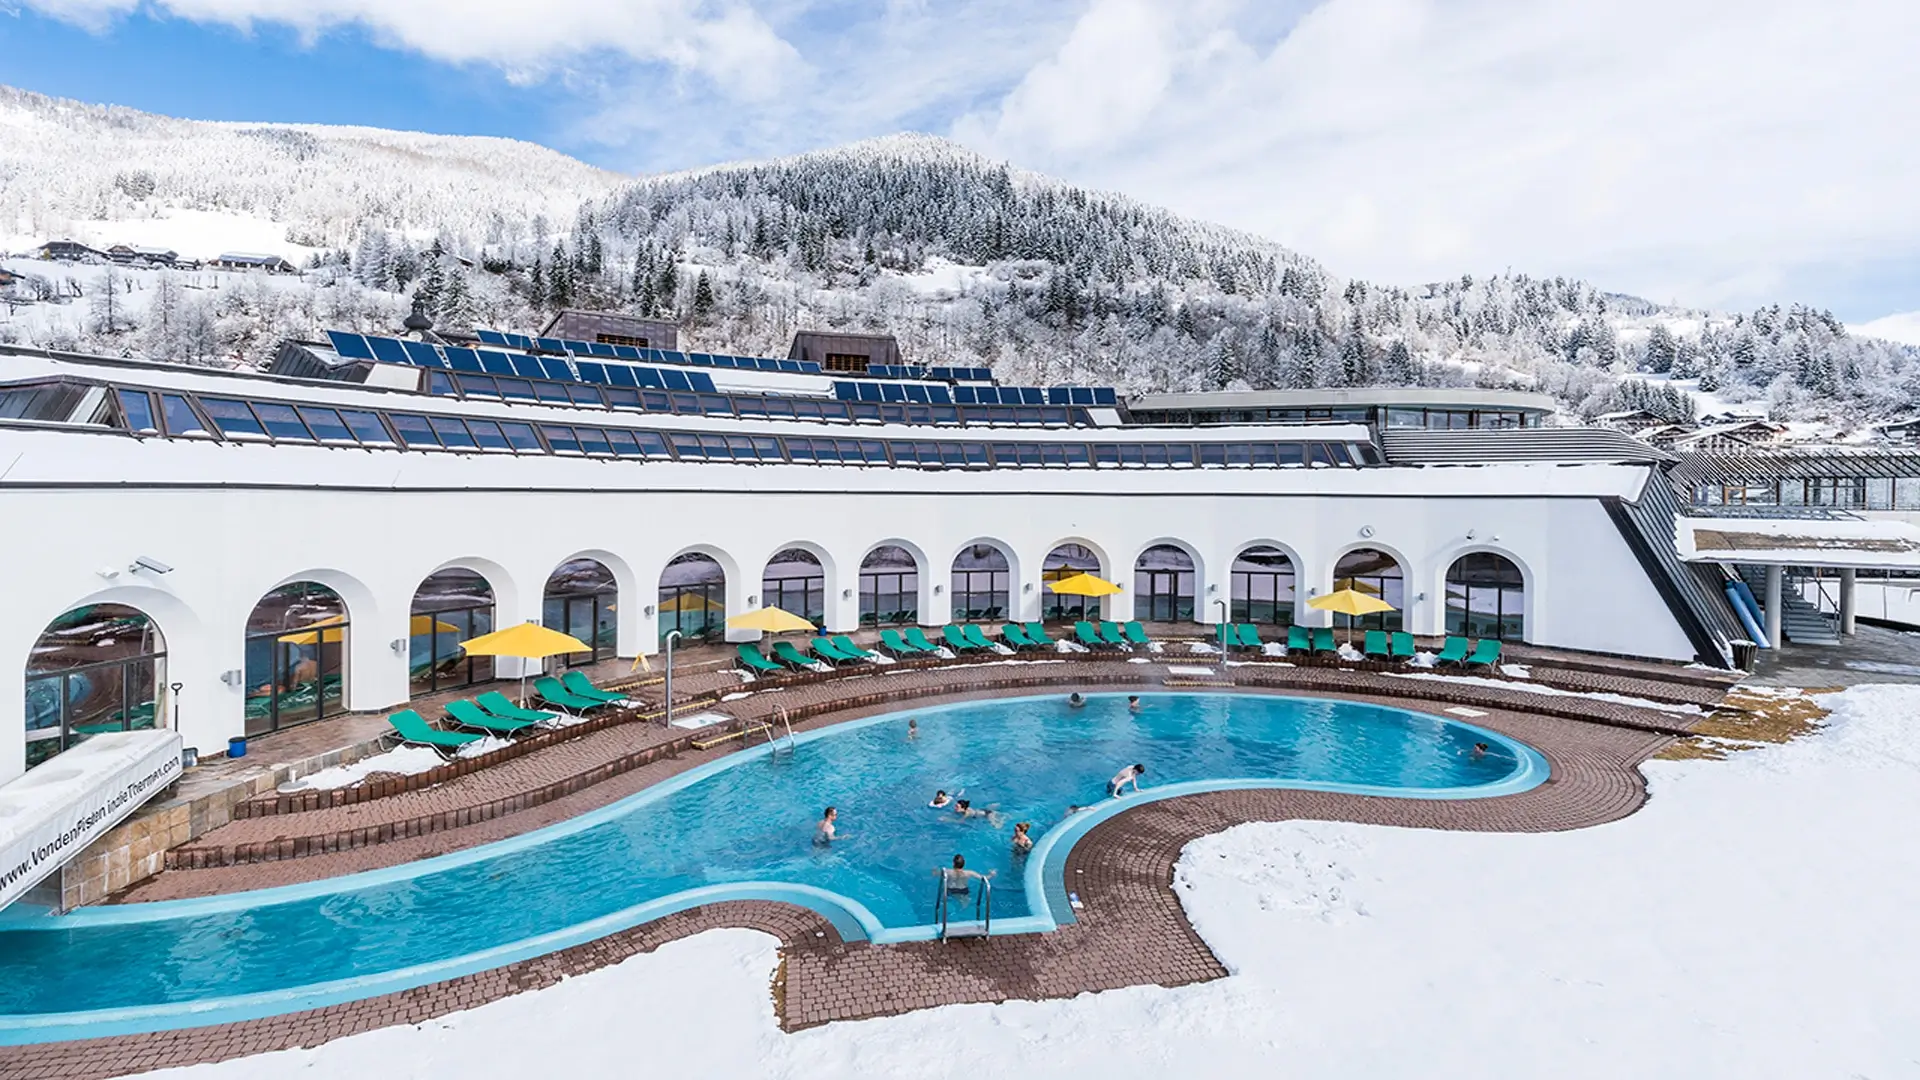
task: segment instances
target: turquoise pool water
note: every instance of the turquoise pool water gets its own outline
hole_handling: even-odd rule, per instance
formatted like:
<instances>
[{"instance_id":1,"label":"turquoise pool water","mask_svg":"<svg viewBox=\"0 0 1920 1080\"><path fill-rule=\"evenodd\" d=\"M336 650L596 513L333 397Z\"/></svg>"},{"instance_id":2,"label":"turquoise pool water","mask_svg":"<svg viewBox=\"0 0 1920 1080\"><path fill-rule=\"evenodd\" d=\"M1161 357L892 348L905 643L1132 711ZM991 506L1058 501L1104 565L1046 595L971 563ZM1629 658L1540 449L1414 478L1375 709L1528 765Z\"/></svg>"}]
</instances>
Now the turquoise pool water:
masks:
<instances>
[{"instance_id":1,"label":"turquoise pool water","mask_svg":"<svg viewBox=\"0 0 1920 1080\"><path fill-rule=\"evenodd\" d=\"M729 756L592 814L504 842L383 871L225 897L93 909L0 925L0 1043L210 1023L370 996L562 948L695 903L730 897L784 898L821 909L847 934L883 940L929 936L936 902L933 871L961 852L972 868L992 872L995 930L1037 930L1071 919L1058 871L1071 840L1132 800L1223 787L1311 787L1432 798L1469 798L1524 790L1546 779L1547 763L1530 748L1480 729L1422 714L1360 703L1245 695L1147 694L1138 713L1119 695L1093 695L1083 709L1067 709L1062 695L977 702L900 713L805 734L789 754L760 749ZM1146 763L1145 794L1107 800L1104 784L1122 764ZM936 789L963 794L992 817L967 819L926 805ZM812 843L814 822L828 803L839 809L839 840L824 848ZM1011 851L1012 827L1028 820L1040 845L1027 857Z\"/></svg>"}]
</instances>

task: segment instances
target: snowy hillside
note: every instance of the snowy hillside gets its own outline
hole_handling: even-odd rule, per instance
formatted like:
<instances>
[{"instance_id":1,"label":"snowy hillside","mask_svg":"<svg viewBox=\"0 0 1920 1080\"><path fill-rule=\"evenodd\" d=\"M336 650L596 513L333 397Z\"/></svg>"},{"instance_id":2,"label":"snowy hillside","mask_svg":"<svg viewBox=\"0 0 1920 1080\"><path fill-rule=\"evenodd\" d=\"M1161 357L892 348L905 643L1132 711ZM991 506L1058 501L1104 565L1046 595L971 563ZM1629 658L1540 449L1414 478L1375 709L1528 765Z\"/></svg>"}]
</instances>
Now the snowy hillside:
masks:
<instances>
[{"instance_id":1,"label":"snowy hillside","mask_svg":"<svg viewBox=\"0 0 1920 1080\"><path fill-rule=\"evenodd\" d=\"M0 297L0 339L203 362L260 362L283 334L313 335L326 326L391 328L415 296L446 326L529 327L560 306L601 306L681 318L691 343L716 350L777 355L799 327L888 329L918 362L989 365L1016 381L1093 381L1133 390L1410 384L1513 386L1546 390L1581 414L1637 406L1681 416L1694 404L1672 388L1695 389L1713 402L1790 419L1828 419L1843 425L1911 411L1920 399L1920 349L1853 334L1828 313L1798 306L1731 314L1666 308L1579 281L1510 274L1407 286L1351 281L1273 242L1017 170L932 136L899 135L772 162L735 164L627 180L530 144L346 128L198 123L0 89L0 247L18 252L60 235L95 244L158 244L199 259L232 248L280 253L309 270L299 279L223 282L224 275L128 272L15 259L5 265L24 278Z\"/></svg>"}]
</instances>

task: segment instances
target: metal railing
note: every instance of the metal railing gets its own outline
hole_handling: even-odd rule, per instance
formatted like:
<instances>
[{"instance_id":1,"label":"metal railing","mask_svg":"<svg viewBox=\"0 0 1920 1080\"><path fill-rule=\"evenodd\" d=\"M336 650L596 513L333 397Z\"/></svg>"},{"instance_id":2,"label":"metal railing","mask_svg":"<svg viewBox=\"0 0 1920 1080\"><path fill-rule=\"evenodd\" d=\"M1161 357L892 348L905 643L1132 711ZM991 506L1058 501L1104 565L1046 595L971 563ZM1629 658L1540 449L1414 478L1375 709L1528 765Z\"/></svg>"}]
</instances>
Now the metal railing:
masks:
<instances>
[{"instance_id":1,"label":"metal railing","mask_svg":"<svg viewBox=\"0 0 1920 1080\"><path fill-rule=\"evenodd\" d=\"M943 941L950 937L989 936L991 923L991 881L988 877L968 875L965 889L957 889L950 886L949 870L936 869L938 892L936 901L938 936ZM963 900L970 896L974 901L973 927L959 929L950 922L951 905L957 899Z\"/></svg>"}]
</instances>

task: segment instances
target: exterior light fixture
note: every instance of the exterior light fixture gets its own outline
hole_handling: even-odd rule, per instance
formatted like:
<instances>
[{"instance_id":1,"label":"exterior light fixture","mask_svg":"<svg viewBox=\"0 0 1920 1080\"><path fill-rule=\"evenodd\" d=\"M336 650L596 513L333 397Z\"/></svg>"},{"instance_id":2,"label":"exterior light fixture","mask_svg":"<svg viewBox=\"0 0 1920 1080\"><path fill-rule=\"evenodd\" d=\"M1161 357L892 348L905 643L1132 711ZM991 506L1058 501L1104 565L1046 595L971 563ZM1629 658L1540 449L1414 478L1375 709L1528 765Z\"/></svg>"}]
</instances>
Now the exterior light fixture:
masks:
<instances>
[{"instance_id":1,"label":"exterior light fixture","mask_svg":"<svg viewBox=\"0 0 1920 1080\"><path fill-rule=\"evenodd\" d=\"M1370 525L1362 525L1358 531L1359 536L1363 538L1372 538L1375 534L1375 529Z\"/></svg>"},{"instance_id":2,"label":"exterior light fixture","mask_svg":"<svg viewBox=\"0 0 1920 1080\"><path fill-rule=\"evenodd\" d=\"M1470 541L1477 539L1477 530L1470 529L1465 533L1465 538Z\"/></svg>"},{"instance_id":3,"label":"exterior light fixture","mask_svg":"<svg viewBox=\"0 0 1920 1080\"><path fill-rule=\"evenodd\" d=\"M390 648L396 655L401 654L406 650L408 643L408 639L404 638L395 638L389 644Z\"/></svg>"},{"instance_id":4,"label":"exterior light fixture","mask_svg":"<svg viewBox=\"0 0 1920 1080\"><path fill-rule=\"evenodd\" d=\"M137 572L143 570L156 574L166 574L173 570L172 566L150 556L136 556L132 564L129 568L129 572Z\"/></svg>"},{"instance_id":5,"label":"exterior light fixture","mask_svg":"<svg viewBox=\"0 0 1920 1080\"><path fill-rule=\"evenodd\" d=\"M747 601L750 606L758 604L760 599L758 595L748 595Z\"/></svg>"},{"instance_id":6,"label":"exterior light fixture","mask_svg":"<svg viewBox=\"0 0 1920 1080\"><path fill-rule=\"evenodd\" d=\"M843 600L846 599L851 599L853 595L853 590L850 588L843 588L841 595Z\"/></svg>"},{"instance_id":7,"label":"exterior light fixture","mask_svg":"<svg viewBox=\"0 0 1920 1080\"><path fill-rule=\"evenodd\" d=\"M120 573L119 569L112 567L102 567L96 570L96 574L102 578L109 581L116 579Z\"/></svg>"},{"instance_id":8,"label":"exterior light fixture","mask_svg":"<svg viewBox=\"0 0 1920 1080\"><path fill-rule=\"evenodd\" d=\"M656 609L655 605L650 604L643 607L643 614L650 617L656 613Z\"/></svg>"},{"instance_id":9,"label":"exterior light fixture","mask_svg":"<svg viewBox=\"0 0 1920 1080\"><path fill-rule=\"evenodd\" d=\"M1032 582L1023 583L1023 593L1030 593L1034 591L1034 586Z\"/></svg>"},{"instance_id":10,"label":"exterior light fixture","mask_svg":"<svg viewBox=\"0 0 1920 1080\"><path fill-rule=\"evenodd\" d=\"M234 669L223 672L220 676L220 680L225 684L234 687L240 686L243 681L244 676L242 671L238 669Z\"/></svg>"},{"instance_id":11,"label":"exterior light fixture","mask_svg":"<svg viewBox=\"0 0 1920 1080\"><path fill-rule=\"evenodd\" d=\"M1218 592L1218 587L1217 583L1209 583L1206 590L1209 596Z\"/></svg>"},{"instance_id":12,"label":"exterior light fixture","mask_svg":"<svg viewBox=\"0 0 1920 1080\"><path fill-rule=\"evenodd\" d=\"M942 594L944 590L944 586L940 584L935 584L933 587L933 594L937 596Z\"/></svg>"}]
</instances>

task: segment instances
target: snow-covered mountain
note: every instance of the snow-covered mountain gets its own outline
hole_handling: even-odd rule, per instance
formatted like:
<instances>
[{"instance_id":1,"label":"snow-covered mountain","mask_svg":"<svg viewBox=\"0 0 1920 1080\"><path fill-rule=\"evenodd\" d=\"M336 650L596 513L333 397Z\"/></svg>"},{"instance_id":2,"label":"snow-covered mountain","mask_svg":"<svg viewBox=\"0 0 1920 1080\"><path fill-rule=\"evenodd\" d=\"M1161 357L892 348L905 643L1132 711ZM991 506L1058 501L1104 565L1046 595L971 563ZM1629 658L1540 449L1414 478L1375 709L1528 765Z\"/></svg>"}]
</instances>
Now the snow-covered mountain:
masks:
<instances>
[{"instance_id":1,"label":"snow-covered mountain","mask_svg":"<svg viewBox=\"0 0 1920 1080\"><path fill-rule=\"evenodd\" d=\"M0 246L19 250L63 234L95 245L160 243L193 258L236 247L277 251L310 268L298 281L67 266L15 259L5 265L26 277L0 312L0 338L189 360L262 360L278 337L336 326L391 327L416 295L447 325L529 326L557 306L606 306L681 317L692 341L715 350L778 354L800 326L886 328L917 361L990 364L1004 377L1025 381L1096 381L1132 390L1410 383L1509 385L1544 389L1583 413L1628 405L1682 414L1690 407L1673 386L1777 416L1850 422L1912 410L1920 396L1920 349L1852 334L1828 313L1793 305L1737 314L1667 308L1579 281L1508 274L1410 286L1351 281L1273 242L1008 167L931 136L901 135L771 162L730 164L656 177L622 178L525 143L316 126L211 124L67 102L0 88Z\"/></svg>"}]
</instances>

